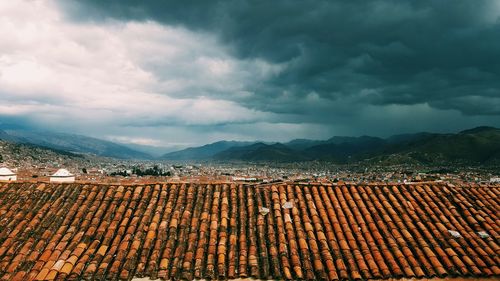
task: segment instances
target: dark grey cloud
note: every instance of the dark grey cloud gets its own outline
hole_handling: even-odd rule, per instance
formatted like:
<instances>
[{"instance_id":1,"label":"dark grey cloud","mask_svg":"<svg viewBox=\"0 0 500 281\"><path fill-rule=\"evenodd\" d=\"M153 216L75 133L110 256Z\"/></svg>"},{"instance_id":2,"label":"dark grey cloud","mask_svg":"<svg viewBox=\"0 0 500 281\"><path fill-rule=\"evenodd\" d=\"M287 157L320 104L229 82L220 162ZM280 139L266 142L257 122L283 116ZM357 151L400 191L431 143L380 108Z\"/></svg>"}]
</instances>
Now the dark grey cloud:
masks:
<instances>
[{"instance_id":1,"label":"dark grey cloud","mask_svg":"<svg viewBox=\"0 0 500 281\"><path fill-rule=\"evenodd\" d=\"M321 103L331 102L339 107L357 105L358 109L365 105L409 105L426 104L435 109L456 110L466 115L499 115L500 79L500 4L496 1L403 1L399 0L359 1L140 1L115 0L110 1L91 0L82 2L60 1L73 20L99 21L111 18L122 20L152 20L168 25L182 26L191 30L212 33L239 59L261 59L270 63L283 65L283 70L278 74L264 81L257 81L247 89L256 95L232 98L248 107L279 113L304 114L306 119L316 120L318 116L311 113L319 105L309 102L310 108L304 107L304 102L312 94L320 97Z\"/></svg>"},{"instance_id":2,"label":"dark grey cloud","mask_svg":"<svg viewBox=\"0 0 500 281\"><path fill-rule=\"evenodd\" d=\"M86 1L66 0L30 1L5 2L0 11L0 37L6 39L0 42L0 128L4 122L18 126L76 133L131 143L173 147L206 143L223 139L285 141L294 138L324 139L336 135L372 135L383 136L420 131L449 132L481 125L500 125L500 56L499 29L500 1L411 1L397 0L361 1L182 1Z\"/></svg>"}]
</instances>

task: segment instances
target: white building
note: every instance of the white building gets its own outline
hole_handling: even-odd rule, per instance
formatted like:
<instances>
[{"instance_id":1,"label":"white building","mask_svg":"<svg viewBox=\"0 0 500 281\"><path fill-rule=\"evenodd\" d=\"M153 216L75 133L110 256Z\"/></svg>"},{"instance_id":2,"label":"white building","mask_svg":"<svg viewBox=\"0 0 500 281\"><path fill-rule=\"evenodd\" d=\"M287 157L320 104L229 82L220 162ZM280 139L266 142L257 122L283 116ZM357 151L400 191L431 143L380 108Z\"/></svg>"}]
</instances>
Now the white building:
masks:
<instances>
[{"instance_id":1,"label":"white building","mask_svg":"<svg viewBox=\"0 0 500 281\"><path fill-rule=\"evenodd\" d=\"M1 167L3 168L0 168L0 181L5 182L16 181L17 179L17 174L15 173L9 169L5 167Z\"/></svg>"},{"instance_id":2,"label":"white building","mask_svg":"<svg viewBox=\"0 0 500 281\"><path fill-rule=\"evenodd\" d=\"M249 182L253 182L257 181L257 178L253 177L243 177L233 176L232 179L234 181L240 181Z\"/></svg>"},{"instance_id":3,"label":"white building","mask_svg":"<svg viewBox=\"0 0 500 281\"><path fill-rule=\"evenodd\" d=\"M65 169L59 169L57 172L50 176L50 182L57 183L73 183L75 180L75 176Z\"/></svg>"}]
</instances>

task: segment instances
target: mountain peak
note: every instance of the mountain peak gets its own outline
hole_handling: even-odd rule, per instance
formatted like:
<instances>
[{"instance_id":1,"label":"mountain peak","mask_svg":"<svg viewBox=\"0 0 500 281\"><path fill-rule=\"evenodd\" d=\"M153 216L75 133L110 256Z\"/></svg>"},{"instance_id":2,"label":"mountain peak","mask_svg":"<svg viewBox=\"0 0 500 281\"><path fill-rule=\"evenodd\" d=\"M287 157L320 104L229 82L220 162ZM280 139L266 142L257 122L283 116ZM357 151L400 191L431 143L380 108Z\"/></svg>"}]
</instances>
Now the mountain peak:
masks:
<instances>
[{"instance_id":1,"label":"mountain peak","mask_svg":"<svg viewBox=\"0 0 500 281\"><path fill-rule=\"evenodd\" d=\"M122 159L149 159L152 157L147 154L116 143L76 134L52 132L48 131L26 130L19 129L21 130L9 130L0 132L0 138L11 142L31 144L46 147L60 151L64 151L76 153L88 153L100 156L117 158Z\"/></svg>"},{"instance_id":2,"label":"mountain peak","mask_svg":"<svg viewBox=\"0 0 500 281\"><path fill-rule=\"evenodd\" d=\"M500 129L494 127L488 126L480 126L470 129L461 131L460 134L472 134L484 132L495 131L500 131Z\"/></svg>"}]
</instances>

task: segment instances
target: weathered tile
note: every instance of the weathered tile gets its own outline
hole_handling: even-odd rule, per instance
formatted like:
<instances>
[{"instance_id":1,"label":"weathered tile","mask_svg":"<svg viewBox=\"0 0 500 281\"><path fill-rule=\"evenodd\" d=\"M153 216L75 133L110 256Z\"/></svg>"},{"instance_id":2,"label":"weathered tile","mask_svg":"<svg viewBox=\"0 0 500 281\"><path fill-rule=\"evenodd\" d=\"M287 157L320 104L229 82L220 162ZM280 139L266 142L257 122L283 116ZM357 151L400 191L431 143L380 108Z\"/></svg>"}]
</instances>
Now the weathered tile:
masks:
<instances>
[{"instance_id":1,"label":"weathered tile","mask_svg":"<svg viewBox=\"0 0 500 281\"><path fill-rule=\"evenodd\" d=\"M271 186L201 185L196 184L132 186L86 185L43 185L42 190L37 190L40 185L14 183L0 190L0 204L7 193L13 199L0 205L0 217L10 219L0 221L0 271L0 280L75 280L84 278L129 280L133 275L164 279L227 278L248 277L282 279L353 279L414 277L421 278L443 277L451 275L496 276L500 274L498 237L500 232L499 186L449 186L444 184L400 185L280 185ZM23 209L23 194L29 194L30 211ZM449 230L460 232L460 237L454 237Z\"/></svg>"}]
</instances>

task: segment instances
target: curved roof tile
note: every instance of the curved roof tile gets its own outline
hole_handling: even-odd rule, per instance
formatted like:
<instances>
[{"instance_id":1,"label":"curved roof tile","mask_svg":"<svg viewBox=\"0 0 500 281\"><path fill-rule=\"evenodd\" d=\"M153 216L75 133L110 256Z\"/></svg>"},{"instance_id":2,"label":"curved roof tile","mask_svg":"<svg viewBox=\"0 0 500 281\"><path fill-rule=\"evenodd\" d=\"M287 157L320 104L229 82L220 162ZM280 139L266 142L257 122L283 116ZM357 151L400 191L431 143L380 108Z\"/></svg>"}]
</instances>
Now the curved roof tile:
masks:
<instances>
[{"instance_id":1,"label":"curved roof tile","mask_svg":"<svg viewBox=\"0 0 500 281\"><path fill-rule=\"evenodd\" d=\"M230 279L249 276L262 279L319 279L323 280L445 277L449 276L500 277L500 186L453 185L437 182L433 183L391 185L376 184L370 185L282 185L251 186L231 184L200 184L121 186L72 184L68 186L52 184L11 183L0 186L0 280L45 280L110 279L129 280L135 276L168 279L186 279L201 278ZM282 208L288 202L291 208Z\"/></svg>"}]
</instances>

